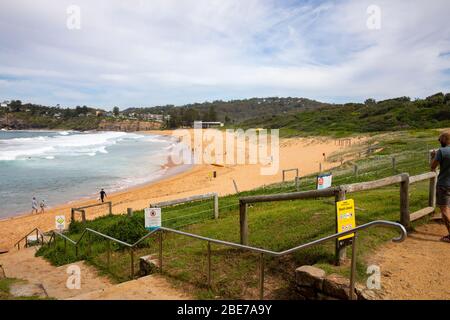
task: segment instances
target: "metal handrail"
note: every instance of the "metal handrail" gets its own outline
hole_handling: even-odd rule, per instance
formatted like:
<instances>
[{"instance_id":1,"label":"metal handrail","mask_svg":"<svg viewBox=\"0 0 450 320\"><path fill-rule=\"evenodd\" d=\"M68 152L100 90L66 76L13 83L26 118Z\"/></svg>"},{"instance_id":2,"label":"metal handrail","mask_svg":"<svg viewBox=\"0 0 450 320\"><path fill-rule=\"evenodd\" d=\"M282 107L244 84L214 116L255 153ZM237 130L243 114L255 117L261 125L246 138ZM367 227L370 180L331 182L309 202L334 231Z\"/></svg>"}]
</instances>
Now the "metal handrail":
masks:
<instances>
[{"instance_id":1,"label":"metal handrail","mask_svg":"<svg viewBox=\"0 0 450 320\"><path fill-rule=\"evenodd\" d=\"M274 251L231 242L210 238L189 233L165 227L161 227L158 229L186 236L209 242L257 252L279 257L316 245L320 244L327 241L349 235L368 228L374 226L395 227L401 229L401 235L398 237L391 240L394 242L402 242L407 236L407 232L405 228L399 223L381 220L370 222L363 225L358 226L353 229L338 233L312 241L308 243L289 249L279 252Z\"/></svg>"},{"instance_id":2,"label":"metal handrail","mask_svg":"<svg viewBox=\"0 0 450 320\"><path fill-rule=\"evenodd\" d=\"M26 248L28 245L28 236L36 232L36 238L39 243L39 236L41 237L41 241L43 245L44 243L44 234L38 227L35 228L17 241L14 245L15 248L16 246L19 251L20 249L20 243L24 240L26 241L25 246Z\"/></svg>"},{"instance_id":3,"label":"metal handrail","mask_svg":"<svg viewBox=\"0 0 450 320\"><path fill-rule=\"evenodd\" d=\"M354 300L355 290L356 256L356 247L357 233L363 230L373 227L388 227L400 229L400 236L393 238L392 241L397 242L401 242L405 240L407 236L407 232L404 226L398 223L384 220L378 220L367 223L346 231L333 234L280 252L249 246L227 241L210 238L165 227L160 227L148 233L133 244L130 244L89 228L85 229L77 242L56 231L53 232L48 244L50 245L52 238L56 242L56 235L60 236L75 246L76 250L76 254L78 254L78 246L85 234L92 233L112 241L128 247L130 251L131 267L131 278L134 278L134 248L149 237L159 231L159 270L162 274L162 254L163 248L162 244L163 238L163 232L169 232L193 238L207 242L208 258L208 273L207 277L209 287L211 284L211 243L218 244L259 253L260 257L259 277L260 299L263 299L264 293L264 254L278 257L286 255L317 245L321 244L327 241L343 237L350 234L354 234L352 245L351 270L350 281L350 298ZM108 268L110 261L110 247L108 241L107 254ZM90 250L90 238L89 240L89 252Z\"/></svg>"}]
</instances>

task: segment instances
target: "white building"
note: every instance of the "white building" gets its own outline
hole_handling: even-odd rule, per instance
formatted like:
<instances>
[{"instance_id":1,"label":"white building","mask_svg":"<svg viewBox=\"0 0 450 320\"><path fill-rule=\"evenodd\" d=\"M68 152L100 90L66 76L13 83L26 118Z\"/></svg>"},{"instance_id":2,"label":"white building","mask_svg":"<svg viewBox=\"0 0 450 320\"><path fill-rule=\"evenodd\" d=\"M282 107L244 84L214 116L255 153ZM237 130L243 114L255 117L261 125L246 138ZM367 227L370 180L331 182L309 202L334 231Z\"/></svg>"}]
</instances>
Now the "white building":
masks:
<instances>
[{"instance_id":1,"label":"white building","mask_svg":"<svg viewBox=\"0 0 450 320\"><path fill-rule=\"evenodd\" d=\"M194 121L194 128L196 129L198 129L203 128L201 129L212 128L222 127L225 125L221 122L213 121Z\"/></svg>"}]
</instances>

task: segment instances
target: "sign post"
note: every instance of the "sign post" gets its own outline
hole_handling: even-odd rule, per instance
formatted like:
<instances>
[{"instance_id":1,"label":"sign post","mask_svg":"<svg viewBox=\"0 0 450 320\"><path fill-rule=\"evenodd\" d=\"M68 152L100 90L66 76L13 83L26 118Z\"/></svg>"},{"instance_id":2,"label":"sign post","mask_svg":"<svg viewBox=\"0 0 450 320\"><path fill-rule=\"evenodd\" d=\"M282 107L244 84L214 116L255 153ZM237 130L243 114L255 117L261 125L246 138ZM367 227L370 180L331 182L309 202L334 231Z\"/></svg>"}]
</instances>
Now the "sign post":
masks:
<instances>
[{"instance_id":1,"label":"sign post","mask_svg":"<svg viewBox=\"0 0 450 320\"><path fill-rule=\"evenodd\" d=\"M350 230L356 228L355 210L354 199L348 199L346 200L336 202L337 222L337 233L342 232ZM344 247L352 244L354 236L354 233L338 238L338 245L340 249Z\"/></svg>"},{"instance_id":2,"label":"sign post","mask_svg":"<svg viewBox=\"0 0 450 320\"><path fill-rule=\"evenodd\" d=\"M317 176L317 190L321 190L323 189L330 188L332 184L332 174L330 173L324 173L326 174L321 174Z\"/></svg>"},{"instance_id":3,"label":"sign post","mask_svg":"<svg viewBox=\"0 0 450 320\"><path fill-rule=\"evenodd\" d=\"M150 231L153 230L157 229L161 227L161 208L145 208L145 228Z\"/></svg>"},{"instance_id":4,"label":"sign post","mask_svg":"<svg viewBox=\"0 0 450 320\"><path fill-rule=\"evenodd\" d=\"M60 232L62 232L65 228L65 216L63 215L58 215L60 216L55 216L55 228Z\"/></svg>"}]
</instances>

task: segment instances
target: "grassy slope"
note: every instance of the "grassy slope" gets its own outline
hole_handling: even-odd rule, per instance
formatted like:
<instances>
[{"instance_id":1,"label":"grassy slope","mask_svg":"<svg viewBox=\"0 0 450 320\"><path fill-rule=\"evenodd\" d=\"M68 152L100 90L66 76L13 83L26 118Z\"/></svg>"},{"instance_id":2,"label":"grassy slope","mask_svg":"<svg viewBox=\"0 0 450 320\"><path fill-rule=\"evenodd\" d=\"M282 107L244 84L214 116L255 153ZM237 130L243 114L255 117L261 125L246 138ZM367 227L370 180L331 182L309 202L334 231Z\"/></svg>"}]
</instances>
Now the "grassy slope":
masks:
<instances>
[{"instance_id":1,"label":"grassy slope","mask_svg":"<svg viewBox=\"0 0 450 320\"><path fill-rule=\"evenodd\" d=\"M165 235L164 240L164 272L179 285L196 293L199 298L219 298L257 297L258 274L257 269L258 255L216 245L212 246L213 285L211 289L206 288L206 243L176 235ZM250 245L280 251L334 233L334 207L329 198L256 204L249 209L250 216L249 221ZM356 178L346 166L334 170L334 185L375 179L401 172L415 174L428 171L426 151L429 147L436 147L436 132L431 130L393 133L386 136L374 136L372 144L377 144L381 152L359 160L360 172ZM214 238L239 242L239 228L238 197L233 195L220 198L220 220L212 220L212 211L202 212L212 205L205 203L165 209L163 225ZM332 266L335 245L331 242L281 259L266 257L267 267L266 285L274 298L291 297L291 291L282 288L289 288L295 268L304 264L319 264L330 272L349 274L348 266L338 267ZM378 219L399 221L399 189L397 185L367 192L352 194L348 198L354 198L357 206L362 209L357 211L357 223L361 224ZM145 233L143 227L143 212L139 212L131 219L124 216L105 217L88 222L87 226L131 243ZM129 278L129 252L115 246L110 270L106 270L106 242L96 240L89 257L86 248L81 248L80 255L117 281L124 281ZM358 264L359 280L363 280L365 275L365 257L378 246L396 234L387 229L372 229L360 235ZM63 264L76 260L73 249L69 247L67 256L63 254L63 244L61 240L55 248L43 248L38 252L54 263ZM427 206L428 181L411 185L411 212ZM247 195L293 191L292 182L243 193ZM158 252L156 240L151 239L135 253L137 257ZM314 189L314 177L302 178L301 190ZM74 224L71 228L70 237L77 239L81 231L80 225ZM395 154L398 158L396 173L390 166L390 157ZM355 154L365 151L359 147L351 151ZM182 215L187 217L173 219Z\"/></svg>"},{"instance_id":2,"label":"grassy slope","mask_svg":"<svg viewBox=\"0 0 450 320\"><path fill-rule=\"evenodd\" d=\"M333 134L338 136L353 133L385 131L446 127L450 127L450 95L444 96L436 95L423 100L407 101L400 98L383 101L371 105L357 104L350 104L320 107L316 109L289 114L275 115L268 117L263 116L245 121L242 125L246 127L283 128L286 132L292 131L296 133L328 135Z\"/></svg>"}]
</instances>

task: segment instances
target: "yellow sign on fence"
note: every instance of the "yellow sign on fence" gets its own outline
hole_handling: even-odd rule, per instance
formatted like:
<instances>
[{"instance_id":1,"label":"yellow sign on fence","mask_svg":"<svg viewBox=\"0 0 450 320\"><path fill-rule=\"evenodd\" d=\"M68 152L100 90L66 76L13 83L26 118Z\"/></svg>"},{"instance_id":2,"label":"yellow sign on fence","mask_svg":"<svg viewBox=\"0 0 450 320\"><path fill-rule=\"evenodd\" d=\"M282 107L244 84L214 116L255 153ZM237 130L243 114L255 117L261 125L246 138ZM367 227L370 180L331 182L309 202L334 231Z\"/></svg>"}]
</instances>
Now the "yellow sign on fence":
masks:
<instances>
[{"instance_id":1,"label":"yellow sign on fence","mask_svg":"<svg viewBox=\"0 0 450 320\"><path fill-rule=\"evenodd\" d=\"M354 200L352 199L345 200L336 202L337 214L337 224L338 232L342 232L353 229L356 225ZM337 239L340 241L345 240L343 239L353 238L355 234L350 234Z\"/></svg>"}]
</instances>

